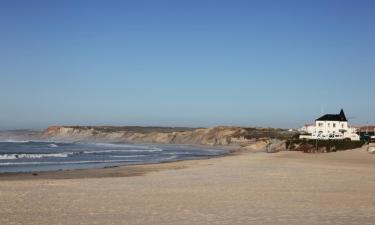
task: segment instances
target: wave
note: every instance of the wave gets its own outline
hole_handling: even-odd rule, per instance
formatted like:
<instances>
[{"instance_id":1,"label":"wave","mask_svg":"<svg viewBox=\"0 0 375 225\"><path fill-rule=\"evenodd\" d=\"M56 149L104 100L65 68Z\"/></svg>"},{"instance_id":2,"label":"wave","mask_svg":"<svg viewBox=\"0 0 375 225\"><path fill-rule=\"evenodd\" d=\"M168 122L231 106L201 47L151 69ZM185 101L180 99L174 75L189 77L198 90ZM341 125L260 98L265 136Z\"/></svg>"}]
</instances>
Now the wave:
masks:
<instances>
[{"instance_id":1,"label":"wave","mask_svg":"<svg viewBox=\"0 0 375 225\"><path fill-rule=\"evenodd\" d=\"M108 147L133 147L131 148L138 147L142 148L145 146L137 146L129 144L124 144L108 143L95 143L93 144L97 146Z\"/></svg>"},{"instance_id":2,"label":"wave","mask_svg":"<svg viewBox=\"0 0 375 225\"><path fill-rule=\"evenodd\" d=\"M94 154L107 153L124 152L159 152L163 151L162 149L158 148L151 148L149 149L117 149L99 150L95 150L83 151L84 154Z\"/></svg>"},{"instance_id":3,"label":"wave","mask_svg":"<svg viewBox=\"0 0 375 225\"><path fill-rule=\"evenodd\" d=\"M5 140L0 140L0 143L6 143L13 144L11 143L20 144L24 144L22 143L29 144L27 143L34 144L47 144L51 145L50 148L52 145L63 144L70 144L75 142L60 142L44 140L19 140L7 139Z\"/></svg>"},{"instance_id":4,"label":"wave","mask_svg":"<svg viewBox=\"0 0 375 225\"><path fill-rule=\"evenodd\" d=\"M113 155L109 157L116 158L133 158L142 157L146 157L149 155Z\"/></svg>"},{"instance_id":5,"label":"wave","mask_svg":"<svg viewBox=\"0 0 375 225\"><path fill-rule=\"evenodd\" d=\"M28 143L33 141L30 140L18 140L8 139L6 140L0 140L0 143Z\"/></svg>"},{"instance_id":6,"label":"wave","mask_svg":"<svg viewBox=\"0 0 375 225\"><path fill-rule=\"evenodd\" d=\"M165 160L172 160L178 158L178 156L176 155L172 155L172 156L162 159Z\"/></svg>"},{"instance_id":7,"label":"wave","mask_svg":"<svg viewBox=\"0 0 375 225\"><path fill-rule=\"evenodd\" d=\"M23 153L19 154L4 154L0 155L0 160L4 160L21 159L34 159L50 157L67 157L71 154L74 154L72 153L52 153L38 154Z\"/></svg>"},{"instance_id":8,"label":"wave","mask_svg":"<svg viewBox=\"0 0 375 225\"><path fill-rule=\"evenodd\" d=\"M124 149L96 150L80 151L70 152L48 153L10 153L0 154L0 160L10 160L25 159L29 159L50 158L60 158L64 157L65 158L71 156L85 154L91 155L92 154L105 154L116 153L145 152L159 152L164 150L158 148L154 148L152 149ZM58 147L57 145L54 145L49 147L55 148L54 146Z\"/></svg>"},{"instance_id":9,"label":"wave","mask_svg":"<svg viewBox=\"0 0 375 225\"><path fill-rule=\"evenodd\" d=\"M4 162L0 163L0 166L7 166L26 165L52 165L75 164L81 164L100 163L112 163L131 162L143 162L143 160L135 160L131 159L133 160L106 160L88 161L90 160L82 161L74 161L56 162Z\"/></svg>"},{"instance_id":10,"label":"wave","mask_svg":"<svg viewBox=\"0 0 375 225\"><path fill-rule=\"evenodd\" d=\"M140 145L128 144L112 143L94 143L94 145L103 147L120 148L124 148L141 149L160 149L154 146Z\"/></svg>"}]
</instances>

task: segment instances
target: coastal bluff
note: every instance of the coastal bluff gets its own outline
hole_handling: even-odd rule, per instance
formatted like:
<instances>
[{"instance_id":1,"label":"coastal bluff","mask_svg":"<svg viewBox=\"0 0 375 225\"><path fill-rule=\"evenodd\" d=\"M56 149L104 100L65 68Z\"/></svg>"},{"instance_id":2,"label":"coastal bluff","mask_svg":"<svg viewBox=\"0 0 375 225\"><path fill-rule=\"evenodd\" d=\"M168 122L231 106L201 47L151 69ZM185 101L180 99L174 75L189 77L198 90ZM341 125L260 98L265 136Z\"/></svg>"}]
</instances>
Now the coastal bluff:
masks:
<instances>
[{"instance_id":1,"label":"coastal bluff","mask_svg":"<svg viewBox=\"0 0 375 225\"><path fill-rule=\"evenodd\" d=\"M219 126L211 128L196 128L174 127L149 127L127 126L122 127L108 126L51 126L42 132L41 137L52 140L73 140L80 141L84 140L97 141L143 143L170 144L204 145L207 146L229 146L236 147L241 150L265 150L267 146L272 146L271 151L278 151L284 148L286 139L294 135L294 133L283 129L267 128L238 127L232 126Z\"/></svg>"}]
</instances>

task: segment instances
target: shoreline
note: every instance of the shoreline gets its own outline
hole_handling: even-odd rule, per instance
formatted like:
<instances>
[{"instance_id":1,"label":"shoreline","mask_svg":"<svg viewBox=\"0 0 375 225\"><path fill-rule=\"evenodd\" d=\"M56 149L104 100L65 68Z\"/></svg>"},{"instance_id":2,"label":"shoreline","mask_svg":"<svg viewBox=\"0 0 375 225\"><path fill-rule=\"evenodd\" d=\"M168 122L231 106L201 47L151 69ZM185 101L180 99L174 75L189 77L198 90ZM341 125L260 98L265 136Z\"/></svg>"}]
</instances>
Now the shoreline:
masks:
<instances>
[{"instance_id":1,"label":"shoreline","mask_svg":"<svg viewBox=\"0 0 375 225\"><path fill-rule=\"evenodd\" d=\"M54 179L58 180L63 179L81 179L102 178L125 177L142 176L152 172L155 172L163 170L173 170L185 168L199 162L207 162L213 159L222 158L259 153L262 153L275 156L275 158L288 158L293 159L300 158L323 158L330 159L334 161L346 160L348 159L341 159L336 157L336 153L343 152L357 151L365 148L365 145L361 148L328 153L305 153L298 151L283 151L275 153L268 153L264 150L244 149L240 146L215 146L184 144L162 144L160 145L174 146L188 146L209 149L226 150L227 152L223 154L214 156L208 156L196 159L182 159L174 161L170 161L146 163L138 163L127 165L118 165L94 168L78 169L66 169L46 171L16 172L8 172L0 173L0 180L8 181L21 180L41 180L46 179L50 180ZM153 143L137 143L135 144L156 145ZM326 156L318 156L320 155L328 155Z\"/></svg>"},{"instance_id":2,"label":"shoreline","mask_svg":"<svg viewBox=\"0 0 375 225\"><path fill-rule=\"evenodd\" d=\"M84 179L97 178L120 177L142 176L148 173L168 169L180 169L185 164L189 164L184 162L204 161L212 159L233 156L237 154L244 154L240 150L239 146L214 146L194 145L164 144L166 145L189 146L210 149L225 150L228 152L223 154L214 156L208 156L196 159L184 159L173 161L169 161L150 163L143 163L127 165L118 165L95 168L81 169L72 169L60 170L42 171L20 172L8 172L0 173L0 180L30 180L53 179ZM151 143L141 143L147 145Z\"/></svg>"}]
</instances>

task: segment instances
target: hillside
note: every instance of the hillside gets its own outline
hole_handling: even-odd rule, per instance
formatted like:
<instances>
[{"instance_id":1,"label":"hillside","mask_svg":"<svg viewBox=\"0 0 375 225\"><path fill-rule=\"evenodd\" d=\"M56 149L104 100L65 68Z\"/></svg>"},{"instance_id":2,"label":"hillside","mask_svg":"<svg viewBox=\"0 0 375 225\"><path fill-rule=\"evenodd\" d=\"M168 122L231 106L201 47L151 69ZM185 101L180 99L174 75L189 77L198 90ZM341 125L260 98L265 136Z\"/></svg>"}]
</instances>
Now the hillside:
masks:
<instances>
[{"instance_id":1,"label":"hillside","mask_svg":"<svg viewBox=\"0 0 375 225\"><path fill-rule=\"evenodd\" d=\"M210 128L187 128L179 127L175 128L169 127L134 127L90 126L51 126L41 133L43 137L53 140L85 140L108 141L118 141L136 143L180 144L216 146L236 146L245 149L264 149L267 145L277 143L279 149L284 140L291 137L294 133L282 129L266 128L232 127L221 126Z\"/></svg>"}]
</instances>

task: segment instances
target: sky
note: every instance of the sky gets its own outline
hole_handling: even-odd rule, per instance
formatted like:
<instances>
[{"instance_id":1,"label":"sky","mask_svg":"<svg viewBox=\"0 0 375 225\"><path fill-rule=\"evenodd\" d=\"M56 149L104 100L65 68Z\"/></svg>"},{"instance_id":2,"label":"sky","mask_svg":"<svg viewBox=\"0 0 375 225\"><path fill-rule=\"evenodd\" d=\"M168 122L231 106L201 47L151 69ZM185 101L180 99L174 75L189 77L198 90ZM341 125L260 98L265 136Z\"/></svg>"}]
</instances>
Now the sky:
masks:
<instances>
[{"instance_id":1,"label":"sky","mask_svg":"<svg viewBox=\"0 0 375 225\"><path fill-rule=\"evenodd\" d=\"M103 1L0 0L0 129L41 129L51 125L119 125L207 127L219 125L231 125L267 127L296 128L314 120L324 113L338 113L342 107L353 124L375 123L375 1L353 0L272 1L268 0L252 1L209 1L201 0L177 1L138 0L130 1Z\"/></svg>"}]
</instances>

